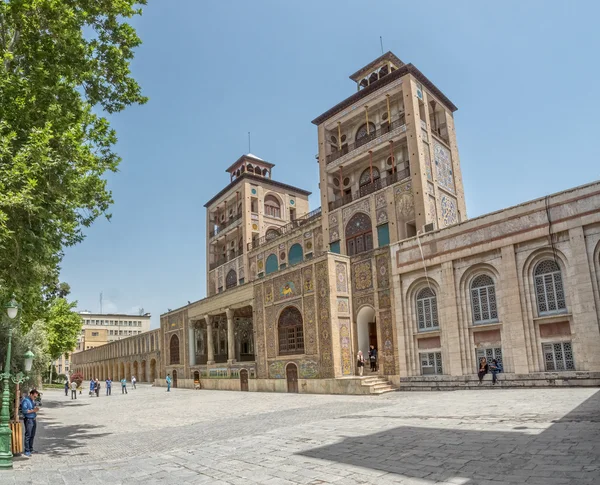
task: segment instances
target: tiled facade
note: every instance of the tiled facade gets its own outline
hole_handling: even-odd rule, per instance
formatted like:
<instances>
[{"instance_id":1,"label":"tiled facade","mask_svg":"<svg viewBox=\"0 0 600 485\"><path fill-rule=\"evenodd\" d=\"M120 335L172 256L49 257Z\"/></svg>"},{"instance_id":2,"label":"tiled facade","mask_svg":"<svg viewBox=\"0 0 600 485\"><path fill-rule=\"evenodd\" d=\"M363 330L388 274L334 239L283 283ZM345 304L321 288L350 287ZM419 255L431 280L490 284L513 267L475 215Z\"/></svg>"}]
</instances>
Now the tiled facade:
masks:
<instances>
[{"instance_id":1,"label":"tiled facade","mask_svg":"<svg viewBox=\"0 0 600 485\"><path fill-rule=\"evenodd\" d=\"M406 389L454 388L475 385L478 358L497 359L504 367L500 385L594 385L600 383L600 182L474 219L467 218L451 101L413 66L387 52L351 77L357 83L358 91L313 121L318 131L318 153L321 208L309 213L306 191L272 180L273 165L253 155L244 155L229 168L231 183L207 204L208 297L161 316L156 383L161 383L168 372L177 386L256 391L371 393L389 384ZM357 376L356 357L360 349L365 355L372 344L378 351L377 370L363 379ZM80 353L78 364L88 368L113 357L89 352Z\"/></svg>"}]
</instances>

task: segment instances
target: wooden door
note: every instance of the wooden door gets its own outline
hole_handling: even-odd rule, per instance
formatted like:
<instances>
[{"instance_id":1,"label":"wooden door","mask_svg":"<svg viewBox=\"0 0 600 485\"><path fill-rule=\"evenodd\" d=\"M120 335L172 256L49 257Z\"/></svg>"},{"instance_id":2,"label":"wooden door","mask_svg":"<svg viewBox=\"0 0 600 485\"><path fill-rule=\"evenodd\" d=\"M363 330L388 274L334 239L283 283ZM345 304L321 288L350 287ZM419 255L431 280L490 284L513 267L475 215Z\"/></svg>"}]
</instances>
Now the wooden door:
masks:
<instances>
[{"instance_id":1,"label":"wooden door","mask_svg":"<svg viewBox=\"0 0 600 485\"><path fill-rule=\"evenodd\" d=\"M289 393L298 393L298 377L297 366L294 364L289 364L286 368L287 385Z\"/></svg>"},{"instance_id":2,"label":"wooden door","mask_svg":"<svg viewBox=\"0 0 600 485\"><path fill-rule=\"evenodd\" d=\"M376 322L369 322L368 326L369 334L369 343L370 347L372 345L377 349L378 344L377 341L377 329Z\"/></svg>"},{"instance_id":3,"label":"wooden door","mask_svg":"<svg viewBox=\"0 0 600 485\"><path fill-rule=\"evenodd\" d=\"M248 384L248 372L245 368L240 371L240 379L241 391L249 391Z\"/></svg>"},{"instance_id":4,"label":"wooden door","mask_svg":"<svg viewBox=\"0 0 600 485\"><path fill-rule=\"evenodd\" d=\"M173 388L177 388L177 371L175 370L173 371L172 386Z\"/></svg>"}]
</instances>

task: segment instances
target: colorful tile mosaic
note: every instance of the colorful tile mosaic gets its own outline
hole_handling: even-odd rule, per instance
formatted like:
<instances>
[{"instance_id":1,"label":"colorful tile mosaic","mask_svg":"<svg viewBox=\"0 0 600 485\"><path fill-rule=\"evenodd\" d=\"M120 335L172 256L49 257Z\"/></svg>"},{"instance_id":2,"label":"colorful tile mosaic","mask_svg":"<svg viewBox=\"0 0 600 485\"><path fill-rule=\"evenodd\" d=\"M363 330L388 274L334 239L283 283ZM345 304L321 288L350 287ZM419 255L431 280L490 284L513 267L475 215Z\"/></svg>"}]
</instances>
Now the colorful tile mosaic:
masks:
<instances>
[{"instance_id":1,"label":"colorful tile mosaic","mask_svg":"<svg viewBox=\"0 0 600 485\"><path fill-rule=\"evenodd\" d=\"M363 212L368 215L370 214L370 199L366 198L354 204L343 208L343 221L344 227L352 216L357 212Z\"/></svg>"},{"instance_id":2,"label":"colorful tile mosaic","mask_svg":"<svg viewBox=\"0 0 600 485\"><path fill-rule=\"evenodd\" d=\"M370 305L371 307L375 307L374 296L373 292L369 292L361 295L353 295L353 304L355 319L357 314L357 313L360 308L365 305Z\"/></svg>"},{"instance_id":3,"label":"colorful tile mosaic","mask_svg":"<svg viewBox=\"0 0 600 485\"><path fill-rule=\"evenodd\" d=\"M276 349L276 342L277 332L275 320L274 310L274 306L267 306L265 310L266 334L267 358L271 359L276 357L277 354Z\"/></svg>"},{"instance_id":4,"label":"colorful tile mosaic","mask_svg":"<svg viewBox=\"0 0 600 485\"><path fill-rule=\"evenodd\" d=\"M320 376L323 378L334 378L333 357L331 334L331 326L329 304L330 306L329 293L328 266L328 261L322 261L315 265L317 289L317 309L319 317L318 325L319 331L320 365Z\"/></svg>"},{"instance_id":5,"label":"colorful tile mosaic","mask_svg":"<svg viewBox=\"0 0 600 485\"><path fill-rule=\"evenodd\" d=\"M444 227L446 227L458 223L457 210L457 205L455 199L447 195L443 195L441 199L442 221Z\"/></svg>"},{"instance_id":6,"label":"colorful tile mosaic","mask_svg":"<svg viewBox=\"0 0 600 485\"><path fill-rule=\"evenodd\" d=\"M388 288L389 284L389 277L390 273L389 268L389 256L388 252L383 253L385 254L381 254L376 257L377 277L377 281L378 289Z\"/></svg>"},{"instance_id":7,"label":"colorful tile mosaic","mask_svg":"<svg viewBox=\"0 0 600 485\"><path fill-rule=\"evenodd\" d=\"M436 140L434 143L434 159L436 167L437 182L441 187L454 193L455 189L453 174L451 155L449 150L443 145Z\"/></svg>"},{"instance_id":8,"label":"colorful tile mosaic","mask_svg":"<svg viewBox=\"0 0 600 485\"><path fill-rule=\"evenodd\" d=\"M387 209L384 207L385 208L377 209L376 214L376 220L378 225L384 223L388 221Z\"/></svg>"},{"instance_id":9,"label":"colorful tile mosaic","mask_svg":"<svg viewBox=\"0 0 600 485\"><path fill-rule=\"evenodd\" d=\"M352 267L353 283L353 287L354 291L360 291L369 289L373 288L372 268L371 259L369 258L353 265Z\"/></svg>"},{"instance_id":10,"label":"colorful tile mosaic","mask_svg":"<svg viewBox=\"0 0 600 485\"><path fill-rule=\"evenodd\" d=\"M319 363L315 361L309 360L303 360L299 362L299 377L304 379L319 378Z\"/></svg>"},{"instance_id":11,"label":"colorful tile mosaic","mask_svg":"<svg viewBox=\"0 0 600 485\"><path fill-rule=\"evenodd\" d=\"M349 298L345 297L338 297L337 300L337 309L338 313L346 313L344 314L350 313L349 306Z\"/></svg>"},{"instance_id":12,"label":"colorful tile mosaic","mask_svg":"<svg viewBox=\"0 0 600 485\"><path fill-rule=\"evenodd\" d=\"M304 298L303 303L304 310L303 314L304 332L304 339L305 353L308 355L312 355L317 354L317 331L315 309L315 303L314 296Z\"/></svg>"},{"instance_id":13,"label":"colorful tile mosaic","mask_svg":"<svg viewBox=\"0 0 600 485\"><path fill-rule=\"evenodd\" d=\"M431 159L430 148L429 144L424 142L423 144L424 152L424 157L425 165L427 180L429 181L433 181L433 177Z\"/></svg>"},{"instance_id":14,"label":"colorful tile mosaic","mask_svg":"<svg viewBox=\"0 0 600 485\"><path fill-rule=\"evenodd\" d=\"M390 310L379 311L380 329L381 327L383 348L384 349L380 349L380 362L383 361L383 371L384 375L392 375L397 374L395 363L394 346L394 340L392 316Z\"/></svg>"},{"instance_id":15,"label":"colorful tile mosaic","mask_svg":"<svg viewBox=\"0 0 600 485\"><path fill-rule=\"evenodd\" d=\"M396 211L399 216L405 220L410 220L414 218L414 197L412 191L412 184L407 183L395 188L395 199Z\"/></svg>"},{"instance_id":16,"label":"colorful tile mosaic","mask_svg":"<svg viewBox=\"0 0 600 485\"><path fill-rule=\"evenodd\" d=\"M352 375L352 357L350 341L350 319L340 319L339 322L340 350L341 348L341 371L344 376Z\"/></svg>"},{"instance_id":17,"label":"colorful tile mosaic","mask_svg":"<svg viewBox=\"0 0 600 485\"><path fill-rule=\"evenodd\" d=\"M273 288L271 283L269 283L265 285L265 297L264 301L265 305L271 304L274 300L273 295Z\"/></svg>"},{"instance_id":18,"label":"colorful tile mosaic","mask_svg":"<svg viewBox=\"0 0 600 485\"><path fill-rule=\"evenodd\" d=\"M378 296L379 308L381 309L390 308L391 306L390 289L386 290L379 291Z\"/></svg>"},{"instance_id":19,"label":"colorful tile mosaic","mask_svg":"<svg viewBox=\"0 0 600 485\"><path fill-rule=\"evenodd\" d=\"M257 365L257 378L266 378L267 374L265 344L265 338L263 312L263 306L261 303L263 300L263 286L259 284L254 287L254 301L258 303L254 307L253 324L255 331L255 335L256 339L255 344L255 357Z\"/></svg>"},{"instance_id":20,"label":"colorful tile mosaic","mask_svg":"<svg viewBox=\"0 0 600 485\"><path fill-rule=\"evenodd\" d=\"M312 266L305 267L302 272L303 276L303 290L305 294L312 293L314 292L313 269Z\"/></svg>"},{"instance_id":21,"label":"colorful tile mosaic","mask_svg":"<svg viewBox=\"0 0 600 485\"><path fill-rule=\"evenodd\" d=\"M287 274L277 277L273 280L274 290L274 298L276 302L300 296L303 288L302 275L300 269Z\"/></svg>"},{"instance_id":22,"label":"colorful tile mosaic","mask_svg":"<svg viewBox=\"0 0 600 485\"><path fill-rule=\"evenodd\" d=\"M339 228L338 213L334 213L329 215L329 232L330 236L329 238L329 242L333 242L339 240L340 238L339 233L340 235Z\"/></svg>"},{"instance_id":23,"label":"colorful tile mosaic","mask_svg":"<svg viewBox=\"0 0 600 485\"><path fill-rule=\"evenodd\" d=\"M387 204L385 194L382 192L380 192L380 193L376 195L376 200L375 204L376 208L379 208L386 207Z\"/></svg>"},{"instance_id":24,"label":"colorful tile mosaic","mask_svg":"<svg viewBox=\"0 0 600 485\"><path fill-rule=\"evenodd\" d=\"M347 268L345 263L341 262L335 262L336 274L336 288L337 292L348 293L347 272Z\"/></svg>"},{"instance_id":25,"label":"colorful tile mosaic","mask_svg":"<svg viewBox=\"0 0 600 485\"><path fill-rule=\"evenodd\" d=\"M287 362L285 361L278 361L272 362L269 366L269 378L276 379L285 379L286 377L285 373L285 369Z\"/></svg>"}]
</instances>

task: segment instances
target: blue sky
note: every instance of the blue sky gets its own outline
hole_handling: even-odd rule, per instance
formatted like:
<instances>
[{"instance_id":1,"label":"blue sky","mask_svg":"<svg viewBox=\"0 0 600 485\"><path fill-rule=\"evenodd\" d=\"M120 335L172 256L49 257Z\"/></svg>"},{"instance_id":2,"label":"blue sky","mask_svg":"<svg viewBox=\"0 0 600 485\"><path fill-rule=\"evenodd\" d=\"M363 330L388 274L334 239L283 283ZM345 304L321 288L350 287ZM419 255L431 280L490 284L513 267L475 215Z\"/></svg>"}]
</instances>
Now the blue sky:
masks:
<instances>
[{"instance_id":1,"label":"blue sky","mask_svg":"<svg viewBox=\"0 0 600 485\"><path fill-rule=\"evenodd\" d=\"M318 207L317 131L310 121L355 91L355 85L347 76L380 55L379 36L383 36L384 49L392 51L405 62L412 62L458 106L455 118L469 218L599 179L599 147L591 142L599 137L600 98L598 93L600 34L597 24L600 8L597 2L506 1L499 3L467 1L442 2L275 0L234 1L152 0L134 24L143 41L131 68L150 100L146 105L133 107L110 119L119 136L118 151L123 159L119 173L108 178L115 201L112 221L100 220L86 232L85 242L66 251L61 278L69 283L80 310L99 311L99 294L103 292L105 312L130 312L142 307L153 315L153 328L159 325L159 314L205 296L205 202L229 182L225 169L247 150L247 132L252 131L252 153L276 164L272 177L312 191L311 208Z\"/></svg>"}]
</instances>

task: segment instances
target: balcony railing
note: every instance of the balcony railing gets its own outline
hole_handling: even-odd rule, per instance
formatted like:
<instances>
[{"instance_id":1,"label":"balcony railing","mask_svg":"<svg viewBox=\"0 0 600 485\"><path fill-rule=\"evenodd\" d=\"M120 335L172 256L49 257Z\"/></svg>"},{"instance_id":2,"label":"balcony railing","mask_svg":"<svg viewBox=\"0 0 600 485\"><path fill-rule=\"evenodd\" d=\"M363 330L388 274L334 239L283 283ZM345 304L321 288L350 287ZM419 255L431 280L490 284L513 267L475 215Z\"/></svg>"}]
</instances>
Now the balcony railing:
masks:
<instances>
[{"instance_id":1,"label":"balcony railing","mask_svg":"<svg viewBox=\"0 0 600 485\"><path fill-rule=\"evenodd\" d=\"M209 270L213 271L212 270L224 264L229 261L231 261L236 258L242 255L243 251L240 249L236 251L229 251L229 252L228 256L224 257L221 258L214 262L209 264Z\"/></svg>"},{"instance_id":2,"label":"balcony railing","mask_svg":"<svg viewBox=\"0 0 600 485\"><path fill-rule=\"evenodd\" d=\"M234 215L227 220L221 224L216 226L214 229L209 232L209 237L211 238L220 233L225 229L231 225L242 217L242 213L241 212L239 213Z\"/></svg>"},{"instance_id":3,"label":"balcony railing","mask_svg":"<svg viewBox=\"0 0 600 485\"><path fill-rule=\"evenodd\" d=\"M333 201L329 202L329 211L332 211L377 191L409 177L410 175L410 168L408 166L404 169L396 172L384 178L380 178L366 185L361 186L358 192L347 194L340 198Z\"/></svg>"},{"instance_id":4,"label":"balcony railing","mask_svg":"<svg viewBox=\"0 0 600 485\"><path fill-rule=\"evenodd\" d=\"M252 242L248 243L248 250L252 250L271 242L288 233L307 224L317 218L321 216L321 209L320 207L304 215L277 229L279 234L275 235L264 236Z\"/></svg>"},{"instance_id":5,"label":"balcony railing","mask_svg":"<svg viewBox=\"0 0 600 485\"><path fill-rule=\"evenodd\" d=\"M353 143L343 145L341 149L326 156L326 163L329 164L347 154L376 139L386 134L395 129L405 125L405 119L403 115L400 118L396 119L390 123L377 128L366 135L360 138Z\"/></svg>"}]
</instances>

